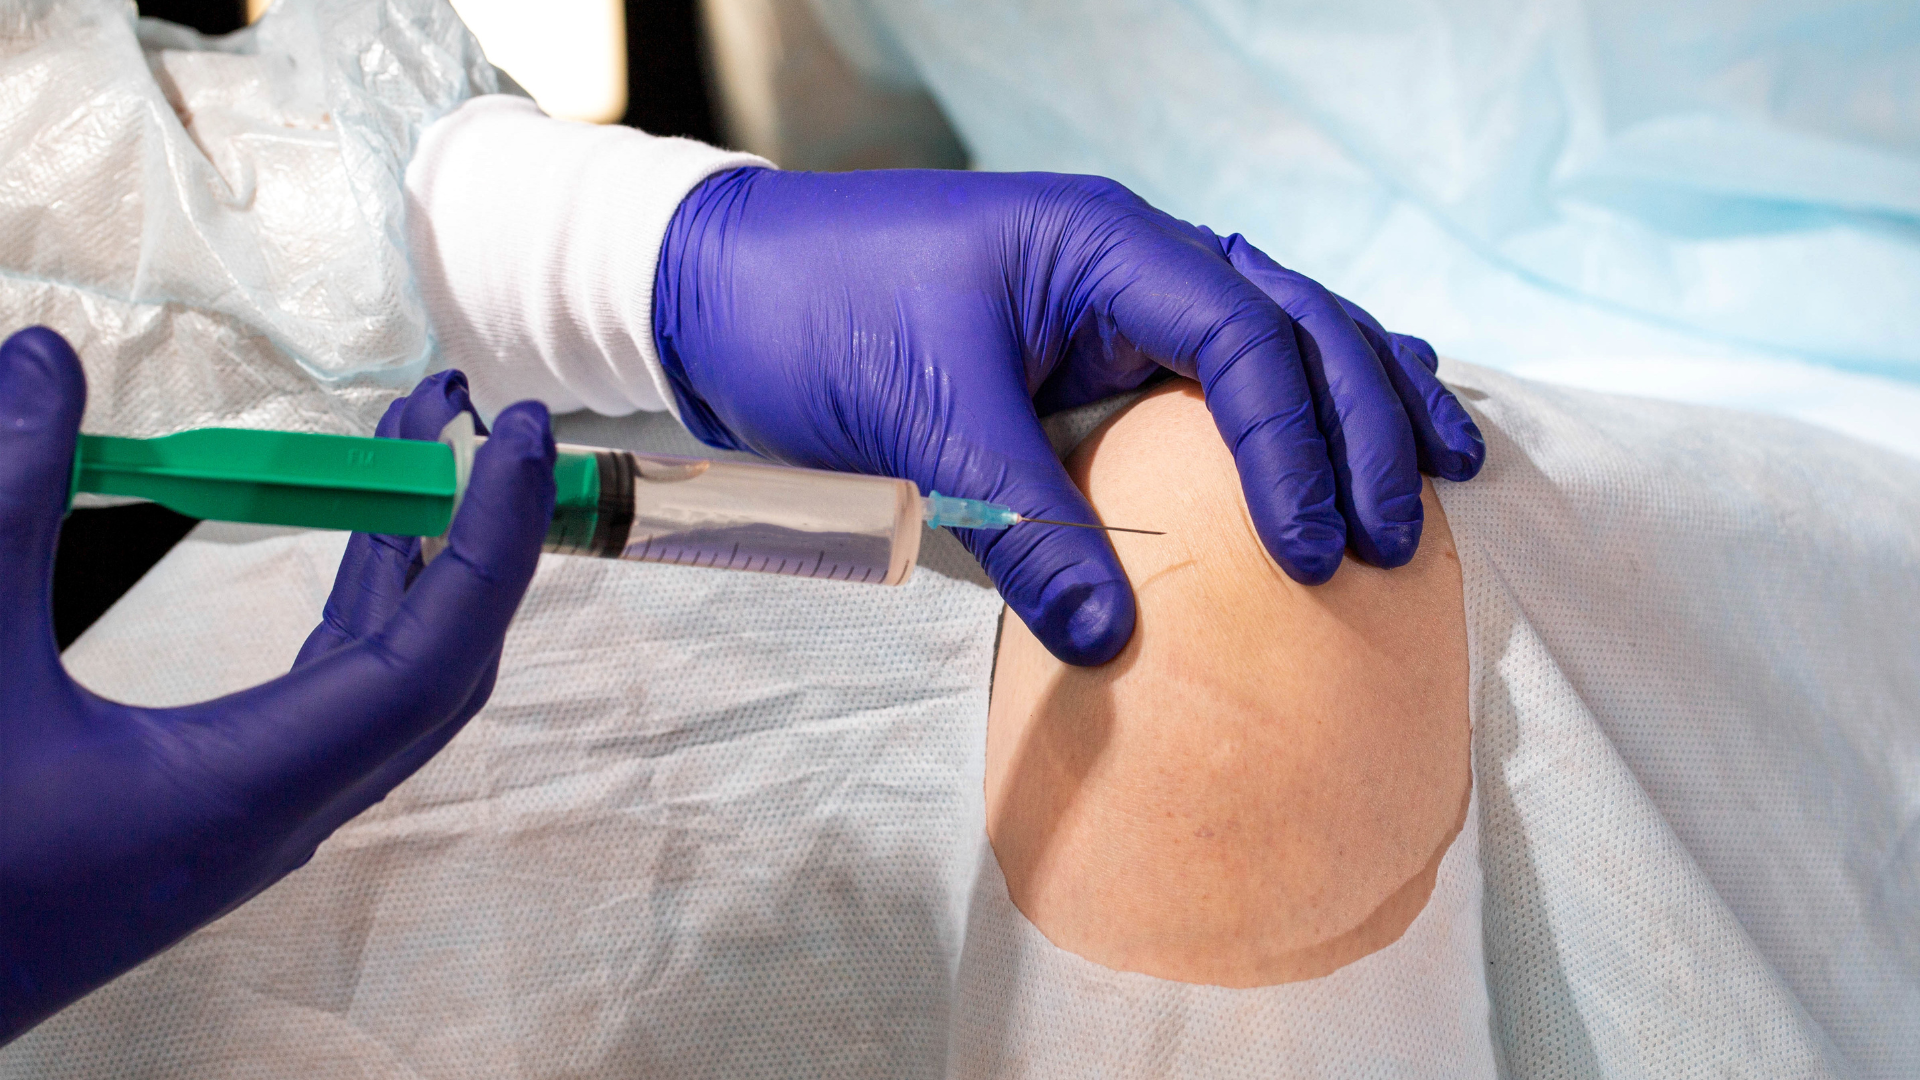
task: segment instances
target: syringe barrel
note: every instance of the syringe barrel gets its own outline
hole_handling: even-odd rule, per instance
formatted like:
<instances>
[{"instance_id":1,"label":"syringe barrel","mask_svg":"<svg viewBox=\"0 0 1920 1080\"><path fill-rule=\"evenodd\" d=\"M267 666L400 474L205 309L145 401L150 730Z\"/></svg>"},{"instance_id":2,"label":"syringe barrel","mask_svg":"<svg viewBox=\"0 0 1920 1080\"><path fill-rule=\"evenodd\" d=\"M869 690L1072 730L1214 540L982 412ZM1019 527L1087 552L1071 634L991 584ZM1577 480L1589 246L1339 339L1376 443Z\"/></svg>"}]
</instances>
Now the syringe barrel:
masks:
<instances>
[{"instance_id":1,"label":"syringe barrel","mask_svg":"<svg viewBox=\"0 0 1920 1080\"><path fill-rule=\"evenodd\" d=\"M545 549L561 553L764 572L893 585L907 580L917 560L924 518L917 487L905 480L747 463L703 460L561 444L556 468L557 502Z\"/></svg>"}]
</instances>

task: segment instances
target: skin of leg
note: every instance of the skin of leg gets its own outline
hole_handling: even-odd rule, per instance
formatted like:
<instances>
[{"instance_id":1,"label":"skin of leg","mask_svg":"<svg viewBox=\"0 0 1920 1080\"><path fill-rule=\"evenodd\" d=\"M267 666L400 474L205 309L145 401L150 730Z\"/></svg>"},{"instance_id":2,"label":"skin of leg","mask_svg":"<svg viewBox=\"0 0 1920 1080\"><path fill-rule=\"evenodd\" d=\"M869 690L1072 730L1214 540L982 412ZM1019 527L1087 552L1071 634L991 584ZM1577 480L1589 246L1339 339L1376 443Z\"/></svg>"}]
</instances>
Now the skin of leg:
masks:
<instances>
[{"instance_id":1,"label":"skin of leg","mask_svg":"<svg viewBox=\"0 0 1920 1080\"><path fill-rule=\"evenodd\" d=\"M1052 943L1104 966L1185 982L1246 987L1318 978L1396 941L1427 903L1442 856L1463 822L1470 787L1467 653L1459 558L1430 481L1424 493L1426 530L1412 563L1389 572L1348 559L1328 585L1301 587L1272 563L1254 532L1234 466L1196 386L1181 381L1144 396L1083 443L1068 465L1104 522L1169 531L1162 537L1110 534L1139 599L1136 634L1118 658L1099 668L1075 668L1056 661L1015 618L1004 617L989 716L986 781L989 836L1016 905Z\"/></svg>"}]
</instances>

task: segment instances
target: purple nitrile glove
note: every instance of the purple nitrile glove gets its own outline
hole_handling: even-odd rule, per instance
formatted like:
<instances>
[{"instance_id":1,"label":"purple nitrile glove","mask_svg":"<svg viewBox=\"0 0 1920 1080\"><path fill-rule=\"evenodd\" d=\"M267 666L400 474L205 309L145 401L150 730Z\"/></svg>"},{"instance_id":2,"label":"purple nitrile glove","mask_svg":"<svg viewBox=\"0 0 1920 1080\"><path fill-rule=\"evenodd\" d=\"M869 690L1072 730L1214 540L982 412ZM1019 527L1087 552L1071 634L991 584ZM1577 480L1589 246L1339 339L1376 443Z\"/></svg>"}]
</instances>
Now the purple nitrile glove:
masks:
<instances>
[{"instance_id":1,"label":"purple nitrile glove","mask_svg":"<svg viewBox=\"0 0 1920 1080\"><path fill-rule=\"evenodd\" d=\"M1162 367L1197 380L1237 464L1256 529L1273 557L1296 581L1322 583L1334 573L1346 546L1377 566L1404 565L1420 541L1420 470L1460 481L1477 473L1484 449L1472 420L1433 375L1433 350L1418 339L1386 334L1370 316L1234 236L1223 238L1157 211L1113 181L1083 176L916 171L810 174L751 168L715 175L694 189L674 214L661 249L653 306L655 342L688 427L705 442L800 465L905 477L927 490L1003 503L1027 516L1094 522L1091 510L1049 448L1036 417L1140 386ZM1022 524L1006 531L959 531L1012 608L1057 657L1081 665L1110 660L1131 636L1133 595L1107 539L1087 530ZM1179 523L1142 521L1114 524L1166 529Z\"/></svg>"},{"instance_id":2,"label":"purple nitrile glove","mask_svg":"<svg viewBox=\"0 0 1920 1080\"><path fill-rule=\"evenodd\" d=\"M104 700L74 683L62 668L51 620L51 573L85 395L82 369L68 344L53 331L33 327L0 344L0 1044L224 913L306 862L326 835L385 795L443 746L482 705L492 688L504 634L533 573L552 508L554 449L544 408L520 404L502 413L480 452L446 552L425 569L415 569L416 540L354 535L324 617L287 676L214 701L180 708L140 708ZM388 412L380 433L431 438L466 401L458 375L435 377Z\"/></svg>"}]
</instances>

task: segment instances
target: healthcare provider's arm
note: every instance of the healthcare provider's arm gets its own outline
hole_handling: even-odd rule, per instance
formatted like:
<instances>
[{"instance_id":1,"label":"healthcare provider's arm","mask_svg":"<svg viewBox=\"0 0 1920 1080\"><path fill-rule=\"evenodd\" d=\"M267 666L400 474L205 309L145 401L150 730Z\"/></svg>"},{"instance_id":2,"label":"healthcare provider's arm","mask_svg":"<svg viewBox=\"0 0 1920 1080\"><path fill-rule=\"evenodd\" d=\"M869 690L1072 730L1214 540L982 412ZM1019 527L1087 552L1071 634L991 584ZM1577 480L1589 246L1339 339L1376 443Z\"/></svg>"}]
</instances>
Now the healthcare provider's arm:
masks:
<instances>
[{"instance_id":1,"label":"healthcare provider's arm","mask_svg":"<svg viewBox=\"0 0 1920 1080\"><path fill-rule=\"evenodd\" d=\"M531 578L552 506L554 449L544 408L532 403L504 411L482 449L445 553L414 576L415 540L353 535L324 617L287 676L203 705L145 709L100 699L72 681L62 668L51 620L51 573L86 390L80 365L66 342L52 331L34 327L0 344L0 1044L246 900L306 862L327 834L383 797L444 745L482 705L491 691L507 626ZM386 415L380 434L430 437L466 403L463 380L452 374L435 376Z\"/></svg>"},{"instance_id":2,"label":"healthcare provider's arm","mask_svg":"<svg viewBox=\"0 0 1920 1080\"><path fill-rule=\"evenodd\" d=\"M1326 582L1349 545L1367 562L1391 568L1411 560L1421 535L1421 471L1459 481L1477 473L1484 450L1471 420L1433 374L1434 352L1421 340L1386 333L1368 315L1245 243L1168 217L1113 182L1088 176L909 171L815 174L775 171L757 159L681 140L551 120L522 98L482 97L468 102L425 134L408 172L410 246L431 319L449 362L469 370L483 407L523 396L614 414L667 406L703 441L797 464L907 477L927 489L1010 504L1025 515L1091 522L1093 513L1052 454L1035 416L1138 386L1165 368L1196 381L1235 461L1261 542L1293 579ZM1135 600L1108 541L1084 530L1034 526L961 535L1021 618L1057 657L1094 665L1115 656L1133 631Z\"/></svg>"}]
</instances>

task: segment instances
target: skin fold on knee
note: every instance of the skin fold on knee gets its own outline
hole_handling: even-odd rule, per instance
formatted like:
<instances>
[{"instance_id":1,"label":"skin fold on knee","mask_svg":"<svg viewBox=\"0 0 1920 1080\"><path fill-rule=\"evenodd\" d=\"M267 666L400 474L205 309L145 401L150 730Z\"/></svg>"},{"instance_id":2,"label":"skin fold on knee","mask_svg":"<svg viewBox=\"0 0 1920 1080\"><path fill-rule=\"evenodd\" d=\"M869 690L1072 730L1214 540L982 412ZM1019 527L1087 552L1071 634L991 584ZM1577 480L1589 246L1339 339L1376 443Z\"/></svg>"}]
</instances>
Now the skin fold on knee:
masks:
<instances>
[{"instance_id":1,"label":"skin fold on knee","mask_svg":"<svg viewBox=\"0 0 1920 1080\"><path fill-rule=\"evenodd\" d=\"M986 785L989 836L1016 905L1054 944L1104 966L1187 982L1246 987L1318 978L1396 941L1427 903L1441 859L1464 820L1470 786L1466 640L1459 559L1430 481L1423 495L1427 523L1419 552L1407 567L1386 572L1348 558L1330 584L1310 588L1291 581L1268 556L1253 531L1232 460L1195 386L1176 382L1141 399L1086 440L1069 463L1074 478L1108 522L1170 531L1166 537L1114 535L1115 548L1138 594L1138 629L1121 655L1100 668L1074 668L1053 659L1016 618L1004 618L989 716Z\"/></svg>"}]
</instances>

